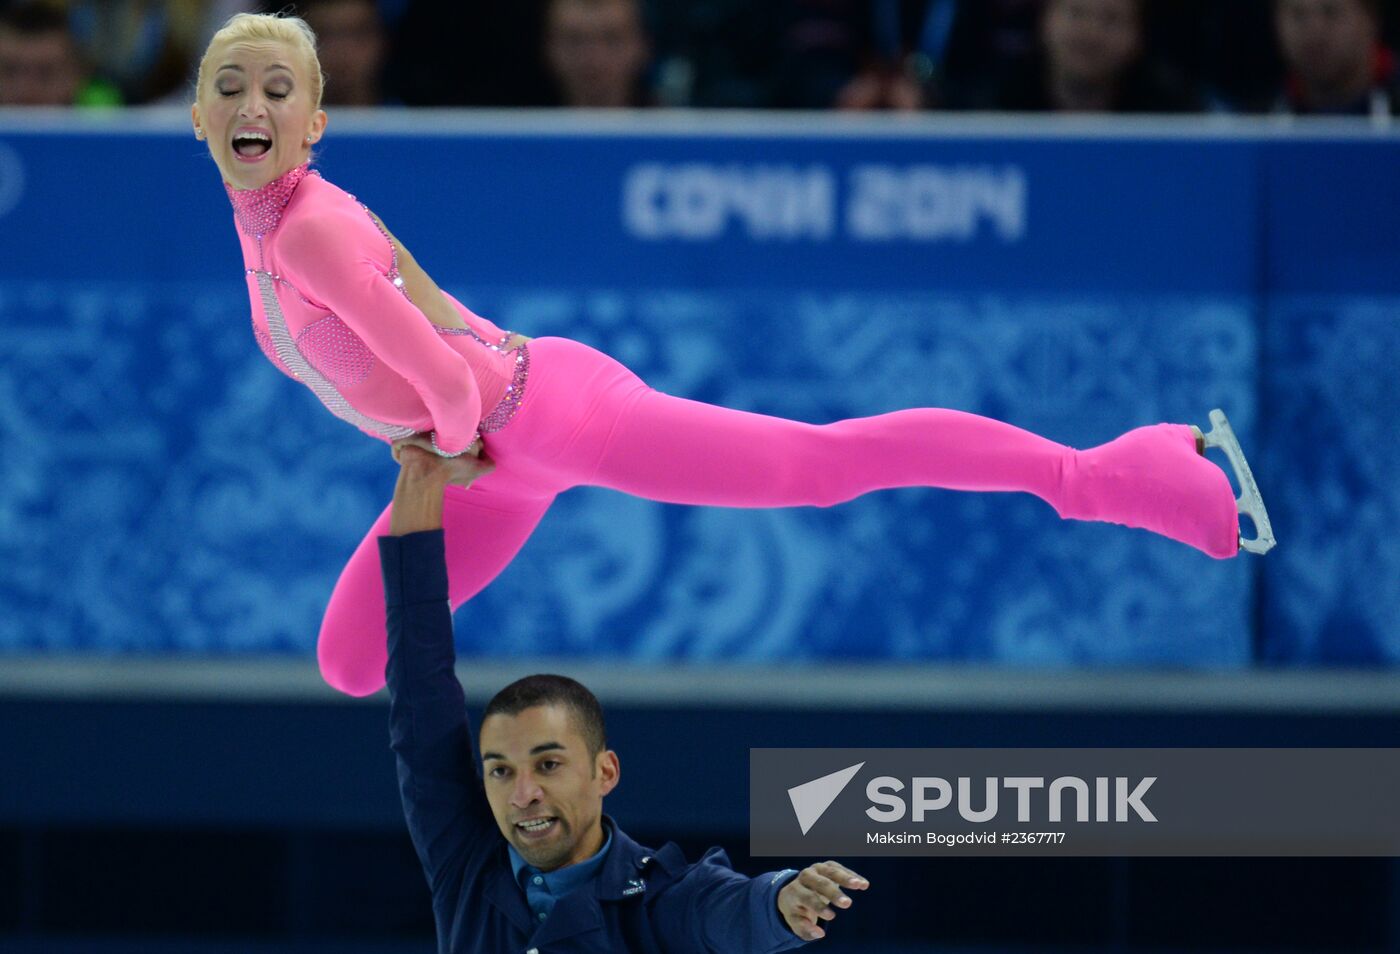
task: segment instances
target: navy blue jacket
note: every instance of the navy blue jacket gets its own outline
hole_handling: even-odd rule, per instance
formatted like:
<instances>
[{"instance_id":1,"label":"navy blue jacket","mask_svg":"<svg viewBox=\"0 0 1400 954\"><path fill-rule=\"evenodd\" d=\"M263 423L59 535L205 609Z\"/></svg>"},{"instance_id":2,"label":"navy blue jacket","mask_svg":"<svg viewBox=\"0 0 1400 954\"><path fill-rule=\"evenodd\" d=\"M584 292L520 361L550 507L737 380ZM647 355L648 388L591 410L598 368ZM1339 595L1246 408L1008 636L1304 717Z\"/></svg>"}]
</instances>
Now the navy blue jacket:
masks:
<instances>
[{"instance_id":1,"label":"navy blue jacket","mask_svg":"<svg viewBox=\"0 0 1400 954\"><path fill-rule=\"evenodd\" d=\"M454 673L455 658L442 530L378 538L387 605L389 659L386 674L391 699L390 731L406 822L429 884L441 954L563 954L567 952L756 952L778 952L804 944L785 924L776 907L777 894L795 872L777 872L750 879L732 870L724 853L714 848L695 864L689 864L673 843L655 852L634 842L605 814L613 838L610 850L594 881L560 898L546 921L537 924L513 874L506 847L487 801L461 687Z\"/></svg>"}]
</instances>

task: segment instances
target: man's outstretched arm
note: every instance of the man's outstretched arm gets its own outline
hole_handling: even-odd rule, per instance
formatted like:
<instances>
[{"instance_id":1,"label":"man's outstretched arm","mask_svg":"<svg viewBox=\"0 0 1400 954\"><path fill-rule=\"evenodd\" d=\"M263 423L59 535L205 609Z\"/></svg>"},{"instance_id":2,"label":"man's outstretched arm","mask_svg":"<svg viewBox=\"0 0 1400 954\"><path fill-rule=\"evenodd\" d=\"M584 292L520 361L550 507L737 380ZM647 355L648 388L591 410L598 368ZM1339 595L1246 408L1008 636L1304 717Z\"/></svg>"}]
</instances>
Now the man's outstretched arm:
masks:
<instances>
[{"instance_id":1,"label":"man's outstretched arm","mask_svg":"<svg viewBox=\"0 0 1400 954\"><path fill-rule=\"evenodd\" d=\"M833 860L815 864L801 871L770 872L751 879L733 870L723 852L714 848L656 903L669 932L673 951L742 952L749 954L778 954L826 936L825 923L853 904L849 891L868 889L868 880Z\"/></svg>"},{"instance_id":2,"label":"man's outstretched arm","mask_svg":"<svg viewBox=\"0 0 1400 954\"><path fill-rule=\"evenodd\" d=\"M401 466L393 501L390 535L378 539L386 598L391 747L396 756L401 797L409 830L434 895L461 876L466 852L495 833L474 760L464 697L454 673L455 656L442 528L443 494L447 482L466 484L491 468L489 462L470 457L445 460L415 447L395 446Z\"/></svg>"}]
</instances>

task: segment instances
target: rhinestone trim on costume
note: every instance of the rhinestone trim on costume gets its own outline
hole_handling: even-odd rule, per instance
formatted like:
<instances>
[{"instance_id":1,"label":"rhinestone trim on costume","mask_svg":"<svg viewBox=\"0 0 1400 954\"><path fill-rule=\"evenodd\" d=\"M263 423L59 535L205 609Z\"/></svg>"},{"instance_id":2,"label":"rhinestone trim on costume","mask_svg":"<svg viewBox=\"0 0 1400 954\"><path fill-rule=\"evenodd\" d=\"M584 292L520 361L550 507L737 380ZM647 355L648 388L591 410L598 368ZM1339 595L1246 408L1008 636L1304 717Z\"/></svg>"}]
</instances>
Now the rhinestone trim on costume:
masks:
<instances>
[{"instance_id":1,"label":"rhinestone trim on costume","mask_svg":"<svg viewBox=\"0 0 1400 954\"><path fill-rule=\"evenodd\" d=\"M300 352L288 329L275 290L276 277L264 271L255 271L270 335L275 352L292 375L307 385L334 415L361 429L379 434L390 441L413 436L417 433L413 428L379 421L364 414L350 404L329 380L318 371Z\"/></svg>"},{"instance_id":2,"label":"rhinestone trim on costume","mask_svg":"<svg viewBox=\"0 0 1400 954\"><path fill-rule=\"evenodd\" d=\"M270 336L266 330L253 321L253 331L256 342L267 359L276 366L281 368L282 364L273 347Z\"/></svg>"},{"instance_id":3,"label":"rhinestone trim on costume","mask_svg":"<svg viewBox=\"0 0 1400 954\"><path fill-rule=\"evenodd\" d=\"M527 344L522 344L515 352L515 367L512 383L508 387L505 395L496 406L481 422L478 429L482 433L490 433L500 430L508 424L517 411L524 396L530 364Z\"/></svg>"},{"instance_id":4,"label":"rhinestone trim on costume","mask_svg":"<svg viewBox=\"0 0 1400 954\"><path fill-rule=\"evenodd\" d=\"M452 459L465 455L481 436L480 431L474 433L472 439L463 449L456 452L449 453L441 449L437 442L437 430L433 429L429 434L432 448L435 453L440 457L448 459Z\"/></svg>"},{"instance_id":5,"label":"rhinestone trim on costume","mask_svg":"<svg viewBox=\"0 0 1400 954\"><path fill-rule=\"evenodd\" d=\"M501 344L493 345L488 343L471 327L459 329L433 325L441 335L467 335L492 351L516 354L511 385L507 385L506 394L484 418L479 426L479 433L490 433L501 429L512 419L523 398L529 374L529 354L527 344L523 343L512 352L506 351L504 345L514 333L508 334L502 338Z\"/></svg>"},{"instance_id":6,"label":"rhinestone trim on costume","mask_svg":"<svg viewBox=\"0 0 1400 954\"><path fill-rule=\"evenodd\" d=\"M320 175L304 164L291 170L259 189L247 190L237 190L225 181L225 187L240 227L248 235L256 238L271 232L278 225L283 211L300 183L309 174Z\"/></svg>"},{"instance_id":7,"label":"rhinestone trim on costume","mask_svg":"<svg viewBox=\"0 0 1400 954\"><path fill-rule=\"evenodd\" d=\"M397 248L390 233L374 215L364 203L359 203L371 221L384 236L389 246L391 253L391 261L388 273L388 277L392 283L410 303L414 303L405 286L405 282L399 271Z\"/></svg>"},{"instance_id":8,"label":"rhinestone trim on costume","mask_svg":"<svg viewBox=\"0 0 1400 954\"><path fill-rule=\"evenodd\" d=\"M494 346L485 341L475 330L469 327L463 328L448 327L432 323L439 334L448 335L466 335L484 346L497 351L502 349L498 346Z\"/></svg>"},{"instance_id":9,"label":"rhinestone trim on costume","mask_svg":"<svg viewBox=\"0 0 1400 954\"><path fill-rule=\"evenodd\" d=\"M297 335L295 341L297 349L313 366L338 387L353 386L363 381L372 372L377 358L360 337L337 316L333 314L309 324Z\"/></svg>"}]
</instances>

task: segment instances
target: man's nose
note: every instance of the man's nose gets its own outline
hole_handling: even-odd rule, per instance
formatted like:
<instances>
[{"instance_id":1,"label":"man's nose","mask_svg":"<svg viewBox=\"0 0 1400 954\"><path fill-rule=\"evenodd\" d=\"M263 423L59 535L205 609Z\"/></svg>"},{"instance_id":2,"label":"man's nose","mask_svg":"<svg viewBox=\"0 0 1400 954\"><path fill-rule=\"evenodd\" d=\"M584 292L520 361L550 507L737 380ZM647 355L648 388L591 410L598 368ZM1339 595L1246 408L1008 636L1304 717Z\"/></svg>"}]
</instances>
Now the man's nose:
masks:
<instances>
[{"instance_id":1,"label":"man's nose","mask_svg":"<svg viewBox=\"0 0 1400 954\"><path fill-rule=\"evenodd\" d=\"M520 773L516 778L516 783L512 789L511 803L515 808L526 808L542 798L542 791L530 773Z\"/></svg>"}]
</instances>

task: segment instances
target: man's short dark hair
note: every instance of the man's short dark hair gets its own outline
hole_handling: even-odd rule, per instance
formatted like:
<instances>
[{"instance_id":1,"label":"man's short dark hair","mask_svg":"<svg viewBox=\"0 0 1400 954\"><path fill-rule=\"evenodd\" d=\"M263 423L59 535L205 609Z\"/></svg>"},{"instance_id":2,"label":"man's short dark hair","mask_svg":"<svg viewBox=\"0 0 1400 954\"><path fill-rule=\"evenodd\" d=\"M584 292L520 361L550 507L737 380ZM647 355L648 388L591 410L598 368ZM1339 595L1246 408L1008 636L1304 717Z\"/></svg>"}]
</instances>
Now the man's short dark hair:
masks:
<instances>
[{"instance_id":1,"label":"man's short dark hair","mask_svg":"<svg viewBox=\"0 0 1400 954\"><path fill-rule=\"evenodd\" d=\"M589 751L590 757L594 758L607 748L605 724L601 706L594 694L580 683L566 676L547 674L536 674L519 679L500 690L488 703L482 715L482 722L496 714L515 716L526 709L538 706L553 705L564 707L570 711Z\"/></svg>"}]
</instances>

